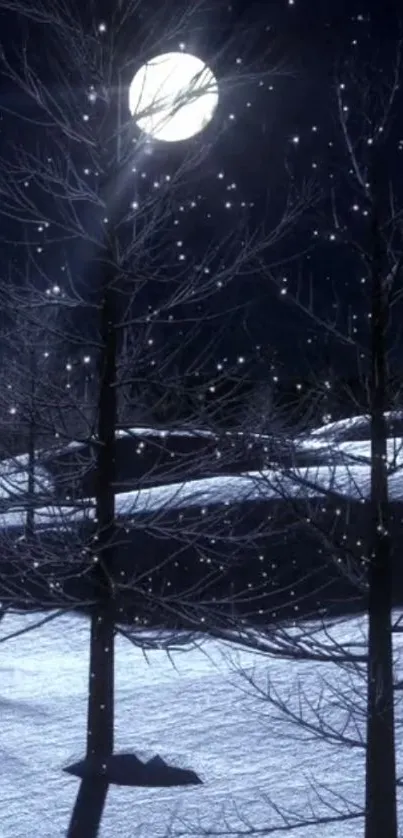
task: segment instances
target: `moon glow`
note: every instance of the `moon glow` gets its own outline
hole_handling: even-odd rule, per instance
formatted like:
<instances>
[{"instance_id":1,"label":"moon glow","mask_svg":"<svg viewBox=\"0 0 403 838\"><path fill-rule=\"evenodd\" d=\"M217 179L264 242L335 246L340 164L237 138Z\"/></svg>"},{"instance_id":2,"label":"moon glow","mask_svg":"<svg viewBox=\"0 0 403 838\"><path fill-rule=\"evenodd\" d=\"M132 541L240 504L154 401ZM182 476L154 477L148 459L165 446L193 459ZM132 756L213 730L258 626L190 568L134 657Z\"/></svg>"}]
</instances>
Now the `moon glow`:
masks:
<instances>
[{"instance_id":1,"label":"moon glow","mask_svg":"<svg viewBox=\"0 0 403 838\"><path fill-rule=\"evenodd\" d=\"M159 141L174 142L185 140L201 132L211 120L218 103L219 94L217 81L208 66L199 58L183 52L172 52L157 56L142 66L133 78L129 91L129 108L132 116L139 128L146 134Z\"/></svg>"}]
</instances>

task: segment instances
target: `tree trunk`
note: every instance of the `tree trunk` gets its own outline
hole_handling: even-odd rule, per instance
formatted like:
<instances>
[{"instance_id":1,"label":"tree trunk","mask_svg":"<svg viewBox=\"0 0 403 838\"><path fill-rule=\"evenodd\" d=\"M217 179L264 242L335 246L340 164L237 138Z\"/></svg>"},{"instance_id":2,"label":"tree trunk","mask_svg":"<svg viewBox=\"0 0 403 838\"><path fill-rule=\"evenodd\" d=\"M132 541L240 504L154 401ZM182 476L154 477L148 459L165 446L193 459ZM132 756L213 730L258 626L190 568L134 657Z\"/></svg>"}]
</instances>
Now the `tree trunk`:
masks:
<instances>
[{"instance_id":1,"label":"tree trunk","mask_svg":"<svg viewBox=\"0 0 403 838\"><path fill-rule=\"evenodd\" d=\"M382 283L383 252L379 214L378 185L375 179L373 193L372 248L372 326L370 399L371 419L371 537L368 580L369 588L368 618L369 624L368 659L366 782L365 838L397 838L396 780L392 635L391 627L392 613L392 569L389 527L389 511L387 461L387 432L384 414L388 407L387 401L385 333L386 329L386 305Z\"/></svg>"},{"instance_id":2,"label":"tree trunk","mask_svg":"<svg viewBox=\"0 0 403 838\"><path fill-rule=\"evenodd\" d=\"M80 787L70 822L67 834L67 838L97 838L99 831L101 820L109 786L108 781L103 777L94 779L92 778L83 779L80 784Z\"/></svg>"},{"instance_id":3,"label":"tree trunk","mask_svg":"<svg viewBox=\"0 0 403 838\"><path fill-rule=\"evenodd\" d=\"M96 517L96 529L92 552L94 564L94 575L98 599L92 611L91 620L89 694L87 729L87 756L103 767L107 758L113 754L114 722L114 637L115 617L114 584L115 499L114 494L115 464L116 388L116 343L114 293L106 281L102 303L101 326L103 345L100 361L100 390L98 410Z\"/></svg>"}]
</instances>

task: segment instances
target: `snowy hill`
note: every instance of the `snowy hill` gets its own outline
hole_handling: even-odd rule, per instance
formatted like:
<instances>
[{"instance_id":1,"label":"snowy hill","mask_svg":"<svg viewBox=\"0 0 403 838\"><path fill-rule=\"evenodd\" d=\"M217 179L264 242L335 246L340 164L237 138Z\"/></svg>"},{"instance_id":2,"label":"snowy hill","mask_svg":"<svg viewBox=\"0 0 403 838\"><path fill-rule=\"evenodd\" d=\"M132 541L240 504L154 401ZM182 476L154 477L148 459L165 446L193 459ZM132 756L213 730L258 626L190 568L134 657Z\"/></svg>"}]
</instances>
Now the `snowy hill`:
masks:
<instances>
[{"instance_id":1,"label":"snowy hill","mask_svg":"<svg viewBox=\"0 0 403 838\"><path fill-rule=\"evenodd\" d=\"M269 658L209 639L195 648L172 653L172 662L162 650L147 652L147 658L118 634L116 646L116 751L130 751L147 758L157 753L174 764L196 770L203 780L203 785L188 788L154 789L111 786L108 792L99 838L135 838L204 835L203 829L225 830L224 815L238 836L247 829L242 814L263 834L266 827L282 826L281 815L270 807L268 797L288 809L310 815L312 804L318 814L329 815L325 800L338 807L345 798L362 807L364 800L362 751L358 748L336 748L307 734L304 743L292 727L233 671L243 666L265 690L268 678L286 701L294 692L297 677L311 699L318 695L323 677L330 686L322 696L327 708L326 720L338 730L346 730L344 706L338 706L329 688L336 682L346 697L361 686L331 664L315 665ZM1 710L2 714L2 838L54 838L65 835L79 787L78 779L63 772L64 767L82 756L84 747L89 637L89 625L77 615L67 615L1 644L2 654ZM299 832L308 838L356 838L363 834L361 820L337 824L315 825ZM333 630L340 644L358 642L366 623L356 618ZM25 629L36 620L28 615L7 615L1 624L1 638ZM323 782L323 765L326 769L326 794L320 785L321 801L312 794L312 785ZM396 653L399 657L398 677L402 678L402 634L396 637ZM353 721L347 727L347 735L358 735ZM364 733L364 723L358 713L358 730ZM398 758L401 765L401 744L398 736Z\"/></svg>"},{"instance_id":2,"label":"snowy hill","mask_svg":"<svg viewBox=\"0 0 403 838\"><path fill-rule=\"evenodd\" d=\"M241 472L262 467L264 462L265 437L231 433L214 434L206 430L190 429L166 430L155 428L133 427L125 430L119 430L116 435L116 491L173 483L189 478L198 479L223 474L237 474ZM96 470L96 440L89 442L74 442L40 455L40 462L52 477L58 498L75 495L81 497L93 494L95 490Z\"/></svg>"},{"instance_id":3,"label":"snowy hill","mask_svg":"<svg viewBox=\"0 0 403 838\"><path fill-rule=\"evenodd\" d=\"M9 507L24 501L29 490L28 456L25 453L0 462L0 509ZM54 494L55 485L50 472L46 467L39 462L35 466L31 492L32 490L37 498L51 498Z\"/></svg>"},{"instance_id":4,"label":"snowy hill","mask_svg":"<svg viewBox=\"0 0 403 838\"><path fill-rule=\"evenodd\" d=\"M272 438L259 436L243 441L242 449L233 450L239 436L230 434L230 446L226 450L222 439L207 431L167 431L149 428L134 428L118 432L117 452L120 464L126 460L127 471L126 482L136 481L136 490L116 492L116 510L119 517L147 514L162 510L285 499L320 498L330 491L347 499L369 498L370 468L369 417L358 416L322 426L287 443L287 457L272 467L246 470L244 461L248 451L251 461L258 455L262 457ZM27 454L0 463L0 498L8 499L13 507L20 501L20 508L0 516L0 528L18 528L24 525L24 500L28 485ZM70 470L85 469L87 456L93 468L94 455L84 443L74 442L49 452L38 452L39 465L35 465L35 494L51 496L56 489L54 462L68 466L67 459L73 452L81 458L70 461ZM38 527L58 527L63 520L65 527L93 517L94 502L89 496L80 493L82 504L78 511L69 503L46 504L36 511ZM403 500L403 435L390 437L387 442L390 497L393 501ZM149 472L145 468L144 441L147 437L155 447L157 441L166 445L158 451L159 460ZM403 413L386 413L390 433L403 432ZM194 474L204 466L206 470L224 472L199 478ZM179 481L176 473L187 465L186 475ZM128 462L128 452L137 457L137 462ZM151 485L143 489L142 475ZM172 466L164 475L163 467L168 462ZM142 474L137 478L139 460ZM166 481L162 486L160 481L165 475ZM178 439L182 444L178 451Z\"/></svg>"},{"instance_id":5,"label":"snowy hill","mask_svg":"<svg viewBox=\"0 0 403 838\"><path fill-rule=\"evenodd\" d=\"M312 430L307 434L302 434L297 438L302 439L311 439L315 440L326 439L336 441L364 441L369 439L370 418L369 415L358 415L334 422L330 422ZM395 410L384 413L387 429L387 433L390 438L403 436L403 411L399 410Z\"/></svg>"},{"instance_id":6,"label":"snowy hill","mask_svg":"<svg viewBox=\"0 0 403 838\"><path fill-rule=\"evenodd\" d=\"M228 591L235 592L241 613L277 616L326 608L340 609L341 603L362 601L362 594L341 576L335 565L346 531L356 548L357 566L362 561L368 529L367 510L362 501L370 495L369 441L355 437L369 431L366 417L357 417L319 429L288 443L287 458L269 468L232 473L224 472L237 465L238 450L233 460L223 457L224 473L197 479L190 470L189 478L171 479L164 485L147 486L116 493L116 513L121 534L119 552L122 574L144 575L136 597L128 594L122 607L128 622L144 597L145 587L160 599L165 585L170 586L172 594L189 589L199 590L205 584L204 595L221 602L228 600ZM44 503L40 494L35 512L35 556L37 579L32 568L32 549L26 553L22 539L26 517L24 491L10 493L10 508L0 514L2 553L15 565L16 555L24 554L24 574L14 585L14 593L28 588L48 604L60 600L61 594L81 600L94 596L83 551L95 511L93 496L81 497L79 502L50 496L55 479L49 454L41 460L38 475L50 501ZM391 526L396 544L402 541L400 504L403 499L402 437L389 437L388 446L390 500L396 508ZM133 429L120 435L118 445L122 440L138 446L145 436L166 440L162 455L169 460L171 435L149 429ZM200 443L213 438L209 434L174 433L172 438ZM27 486L26 461L18 461L16 485ZM402 430L397 424L400 416L388 415L391 433ZM403 581L398 576L395 588L397 602L403 597ZM12 468L7 460L0 472L8 480ZM83 446L76 443L69 448L82 456ZM52 584L44 589L44 567ZM330 536L335 556L324 543ZM188 464L195 460L187 447ZM208 448L207 468L213 468ZM65 448L53 456L66 457ZM310 527L305 526L308 512L311 519ZM262 447L272 444L267 436ZM215 437L212 451L218 450ZM354 503L354 516L349 512Z\"/></svg>"}]
</instances>

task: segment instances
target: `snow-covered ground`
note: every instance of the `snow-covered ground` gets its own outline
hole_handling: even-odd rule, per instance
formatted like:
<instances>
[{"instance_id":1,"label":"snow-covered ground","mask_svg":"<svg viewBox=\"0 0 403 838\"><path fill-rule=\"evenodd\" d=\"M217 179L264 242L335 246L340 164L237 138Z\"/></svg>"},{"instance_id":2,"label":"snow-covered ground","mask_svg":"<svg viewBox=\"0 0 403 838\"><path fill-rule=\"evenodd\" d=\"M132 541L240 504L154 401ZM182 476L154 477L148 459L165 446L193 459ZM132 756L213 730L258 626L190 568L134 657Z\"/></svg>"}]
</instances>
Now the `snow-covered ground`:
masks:
<instances>
[{"instance_id":1,"label":"snow-covered ground","mask_svg":"<svg viewBox=\"0 0 403 838\"><path fill-rule=\"evenodd\" d=\"M321 810L310 789L315 779L325 783L332 803L331 790L361 805L363 794L363 751L332 747L320 741L300 742L271 706L258 700L234 670L239 663L265 682L267 672L283 696L296 700L296 680L299 676L309 696L318 692L321 676L327 676L330 684L341 683L341 673L330 665L281 661L210 640L198 648L173 654L175 668L163 650L148 652L148 660L120 637L117 643L116 726L116 751L133 751L147 759L157 753L173 763L196 770L205 785L184 789L137 789L113 786L109 790L99 838L164 837L171 822L173 834L201 836L200 819L205 827L225 828L222 818L224 810L237 836L247 829L237 813L242 812L259 828L280 822L264 797L297 812L307 812L309 799ZM61 770L84 755L89 626L83 617L68 615L0 644L0 746L2 774L0 789L0 838L54 838L65 835L80 782ZM276 495L276 472L225 476L121 494L117 497L118 512L123 515L168 506L207 505L221 500L227 503ZM370 454L362 423L355 422L352 441L346 423L330 430L331 439L355 465L328 467L329 431L301 441L301 451L324 450L317 466L302 468L297 476L309 481L312 495L331 485L345 495L369 494L369 466L361 461ZM337 825L310 826L296 834L306 838L359 838L364 834L361 820ZM27 479L25 459L18 458L15 479L11 469L2 471L0 497L22 496ZM390 477L391 498L399 501L403 495L401 432L396 432L396 441L390 444L390 457L398 471ZM0 624L0 639L36 621L34 616L6 616ZM355 617L336 630L343 641L356 640L364 623ZM0 516L0 526L18 525L25 505L17 502L14 510ZM61 511L50 505L40 510L46 526L56 525ZM52 492L46 471L40 473L41 493ZM403 650L403 635L397 635L396 652ZM403 761L399 753L399 774L403 773ZM327 707L334 716L329 696ZM397 674L403 677L399 664Z\"/></svg>"},{"instance_id":2,"label":"snow-covered ground","mask_svg":"<svg viewBox=\"0 0 403 838\"><path fill-rule=\"evenodd\" d=\"M337 452L343 456L342 465L332 463L332 453L326 449L328 465L325 457L315 465L291 466L286 469L269 469L236 475L226 475L194 480L183 480L177 483L124 492L116 494L116 513L122 517L173 509L208 506L220 503L230 504L268 500L293 498L306 499L324 496L330 491L343 497L354 499L368 498L370 494L370 475L369 444L365 443L339 443ZM93 498L82 499L80 510L71 505L66 506L50 504L37 509L35 513L36 527L43 528L59 527L62 522L65 529L85 519L94 517L95 502ZM390 467L389 496L391 501L401 501L403 497L403 441L399 439L389 441L388 450ZM23 527L26 519L26 501L22 495L11 511L0 515L0 529Z\"/></svg>"},{"instance_id":3,"label":"snow-covered ground","mask_svg":"<svg viewBox=\"0 0 403 838\"><path fill-rule=\"evenodd\" d=\"M370 493L370 461L369 416L357 416L322 426L298 437L292 442L291 461L285 468L272 463L267 469L236 474L224 474L198 479L189 478L163 485L141 488L116 494L116 513L123 517L171 509L210 506L220 503L230 505L247 501L320 497L330 490L342 497L356 499L368 498ZM37 528L58 528L62 522L65 529L94 516L94 498L83 499L81 509L52 504L52 477L45 465L39 463L36 467L35 492L38 497L35 519ZM23 528L26 518L26 494L28 485L27 454L0 462L0 499L8 501L8 510L0 515L0 529ZM401 411L385 413L388 429L387 458L390 471L389 494L391 501L403 500L403 416ZM118 437L153 433L167 436L166 432L132 427L131 431L118 431ZM71 443L61 450L80 447L80 443ZM180 437L181 431L173 431L168 435ZM208 434L199 430L194 436Z\"/></svg>"},{"instance_id":4,"label":"snow-covered ground","mask_svg":"<svg viewBox=\"0 0 403 838\"><path fill-rule=\"evenodd\" d=\"M309 784L315 777L338 793L358 802L362 800L362 752L333 748L319 742L302 743L289 736L286 723L275 719L275 711L252 695L244 695L245 683L235 674L236 663L256 670L257 678L266 679L267 672L284 697L291 691L295 698L295 679L299 675L310 695L317 690L319 675L326 674L334 681L335 673L330 665L297 664L260 656L209 639L199 649L174 653L175 669L163 650L148 652L148 664L141 652L119 637L117 645L116 751L134 749L139 756L150 757L158 753L177 764L197 770L205 785L184 789L138 789L113 786L109 789L99 838L162 837L176 812L172 833L193 834L202 836L198 823L222 828L221 814L224 808L238 836L243 832L235 807L244 811L257 826L270 825L279 820L264 800L265 795L294 810L304 810L310 795ZM0 787L0 838L54 838L65 835L78 787L78 780L62 772L62 768L84 754L88 644L88 625L84 619L70 615L0 644L0 683L2 779ZM325 838L358 838L363 834L361 820L343 824L308 828L295 833L307 838L320 834ZM35 620L34 616L7 616L0 625L2 637ZM340 638L357 640L362 620L354 619L337 629Z\"/></svg>"}]
</instances>

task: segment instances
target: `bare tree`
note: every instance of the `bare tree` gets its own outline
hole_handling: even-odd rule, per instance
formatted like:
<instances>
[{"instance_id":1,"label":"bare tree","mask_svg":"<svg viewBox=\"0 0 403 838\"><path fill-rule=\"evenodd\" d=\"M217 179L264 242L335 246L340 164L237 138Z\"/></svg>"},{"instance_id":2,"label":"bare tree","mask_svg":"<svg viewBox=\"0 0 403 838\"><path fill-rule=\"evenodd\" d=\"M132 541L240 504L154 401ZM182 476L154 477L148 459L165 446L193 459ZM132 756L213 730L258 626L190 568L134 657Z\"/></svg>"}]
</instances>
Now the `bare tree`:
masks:
<instances>
[{"instance_id":1,"label":"bare tree","mask_svg":"<svg viewBox=\"0 0 403 838\"><path fill-rule=\"evenodd\" d=\"M38 2L35 6L22 0L1 0L0 9L19 15L21 42L16 50L4 43L0 52L5 76L23 97L20 109L7 108L11 119L30 124L30 140L13 143L4 159L0 177L1 213L10 227L9 237L35 248L45 229L47 253L62 255L65 269L65 290L80 302L71 309L70 327L63 332L71 353L90 352L94 359L93 380L83 416L88 425L80 437L93 459L95 478L93 498L58 505L55 510L40 510L49 527L38 545L60 563L66 563L72 581L88 591L91 637L86 759L69 770L84 778L68 836L96 834L109 780L115 779L119 761L114 756L114 641L117 625L140 606L151 615L159 608L158 623L171 627L176 638L178 622L189 630L208 630L219 622L220 603L228 604L223 561L223 543L234 560L254 538L250 531L237 541L231 528L214 545L223 517L221 497L207 516L202 505L206 489L196 485L188 514L178 513L187 491L177 484L169 494L169 512L151 491L145 496L140 483L135 491L116 500L118 431L134 416L139 421L154 374L175 392L177 364L185 365L199 315L195 313L197 305L213 297L287 235L306 207L316 200L316 192L309 183L297 189L293 180L281 216L273 229L251 234L244 222L223 237L218 231L204 252L187 260L185 268L172 264L169 222L193 172L199 169L215 138L215 128L195 140L171 166L171 172L153 188L133 183L133 170L159 147L139 133L133 145L133 124L124 111L126 88L136 66L196 25L204 5L195 3L174 14L168 3L154 15L151 33L137 3L116 3L108 21L97 21L92 8L77 8L73 2ZM180 596L168 589L166 566L174 567L185 548L193 550L200 562L200 575ZM152 783L152 770L134 758L125 763L126 782ZM155 784L195 782L191 776L156 765ZM197 401L190 411L187 424L191 429L201 423L208 438L213 421ZM163 331L174 315L177 323L190 324L181 336L181 354L174 339L167 342ZM223 82L227 93L256 76L252 65L249 73L230 73ZM174 110L206 92L199 79L171 106ZM121 549L130 556L143 531L152 533L137 550L136 560L121 564ZM170 532L176 538L176 550L158 559L158 551ZM46 40L47 66L42 66L34 46L36 35ZM221 595L209 601L209 587L212 579L222 578ZM223 65L232 45L227 44L210 60ZM61 431L65 442L70 438L76 452L77 434L64 426ZM202 353L197 366L208 374L209 353ZM163 334L158 353L151 342L157 329ZM125 56L135 34L136 59ZM46 67L51 67L58 87L50 85ZM150 569L158 579L154 588L150 583ZM77 278L77 262L80 256L82 275ZM161 108L161 102L152 102L151 110ZM130 638L142 641L132 628ZM205 308L204 319L215 318ZM45 263L42 274L50 276Z\"/></svg>"},{"instance_id":2,"label":"bare tree","mask_svg":"<svg viewBox=\"0 0 403 838\"><path fill-rule=\"evenodd\" d=\"M309 816L281 811L274 800L270 803L283 820L276 825L256 829L248 822L246 834L269 834L333 821L362 818L365 824L365 838L381 835L396 838L398 833L396 803L396 731L401 722L395 720L396 689L400 688L400 677L393 671L392 636L400 627L400 618L392 624L393 589L402 602L398 557L400 551L401 477L401 395L396 349L401 342L402 254L402 198L390 164L396 144L395 123L401 104L402 42L398 39L389 69L378 62L375 48L371 63L363 66L358 51L354 59L340 64L335 75L334 99L339 129L337 151L340 167L329 189L328 222L332 241L337 241L351 259L351 266L362 288L364 323L359 329L359 317L352 309L343 310L342 294L336 291L330 303L335 314L328 314L315 305L314 283L300 265L294 292L290 282L284 300L304 314L337 353L343 346L361 384L359 405L351 392L351 412L360 416L341 426L329 424L316 434L299 434L281 465L272 461L264 479L292 513L295 528L300 532L301 553L307 550L308 534L315 540L317 560L332 566L346 579L346 589L358 593L358 609L367 614L368 631L357 645L333 636L331 610L312 626L284 624L274 632L270 621L267 632L242 626L237 632L240 639L262 653L329 666L333 664L353 678L348 689L335 682L335 675L324 676L319 694L314 698L297 685L294 698L285 699L268 684L264 698L301 731L324 741L365 751L365 805L329 799L330 815L311 812ZM284 292L284 275L270 269L259 256L261 270L273 285ZM209 827L204 834L231 834L229 825L222 829ZM350 203L361 218L361 229L351 220ZM316 788L318 802L324 803L322 786ZM329 379L338 378L331 363ZM352 441L367 438L367 446L357 443ZM328 717L336 707L338 719ZM236 630L227 637L237 638Z\"/></svg>"}]
</instances>

